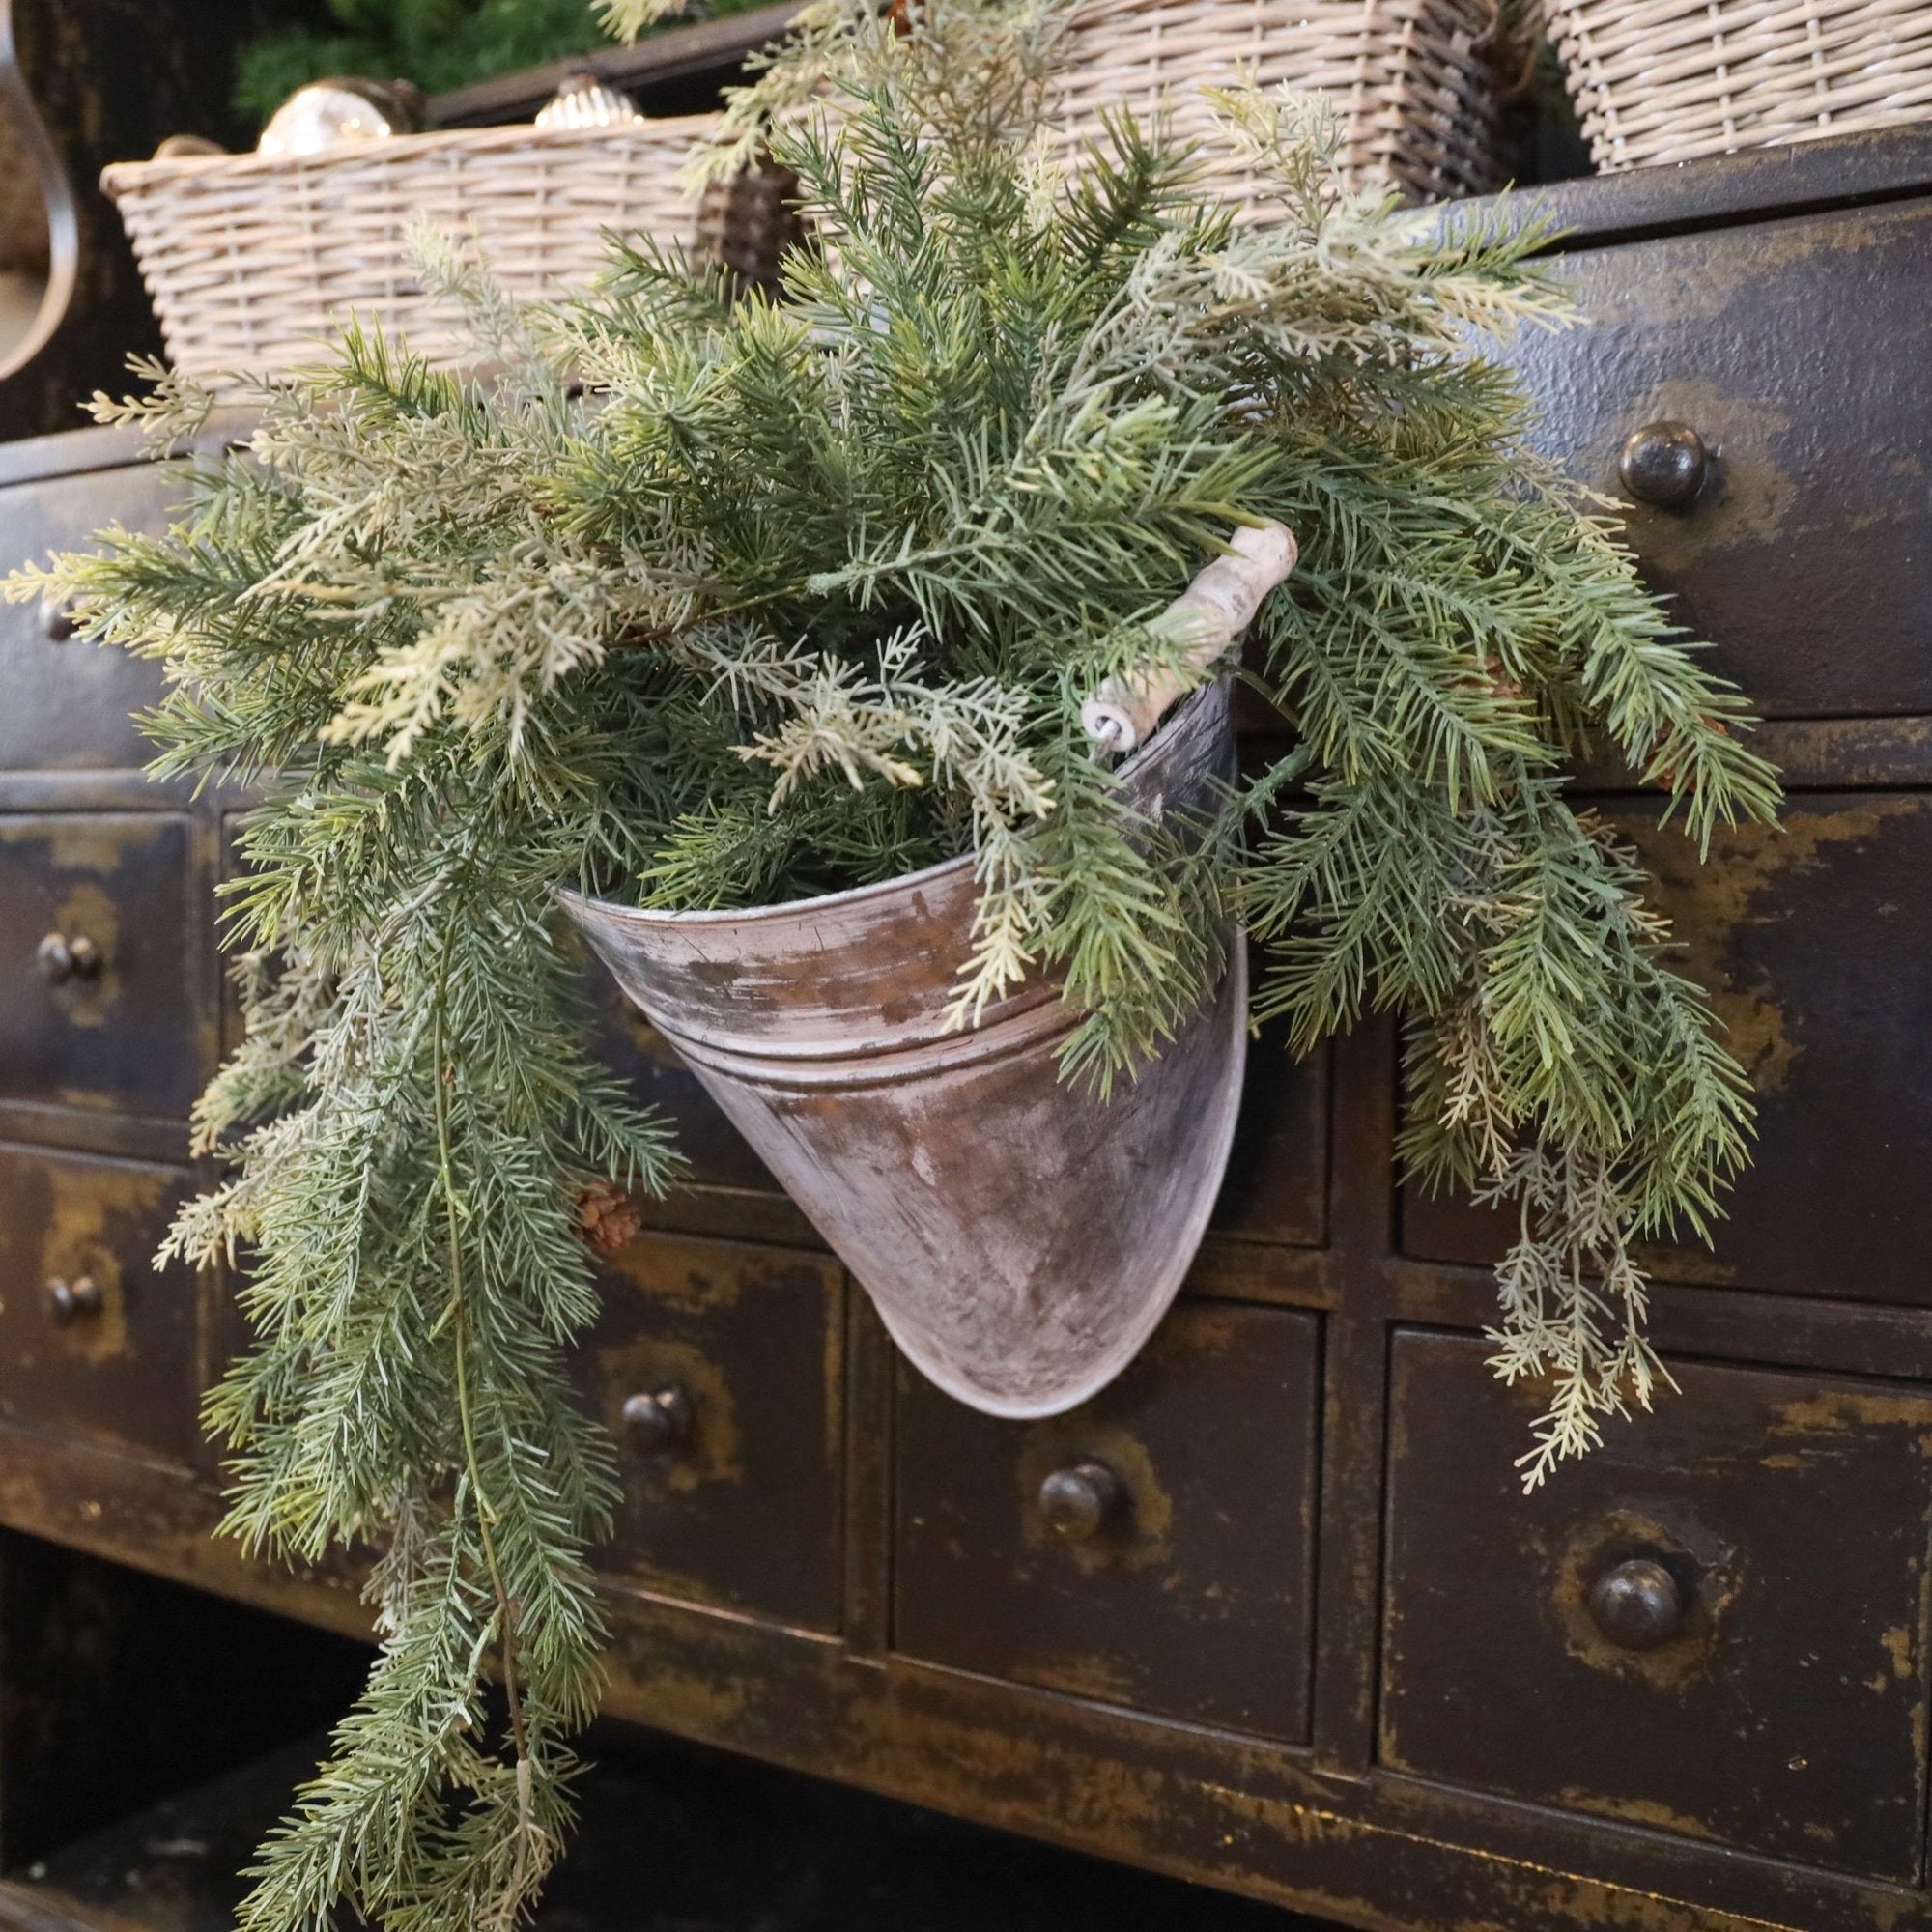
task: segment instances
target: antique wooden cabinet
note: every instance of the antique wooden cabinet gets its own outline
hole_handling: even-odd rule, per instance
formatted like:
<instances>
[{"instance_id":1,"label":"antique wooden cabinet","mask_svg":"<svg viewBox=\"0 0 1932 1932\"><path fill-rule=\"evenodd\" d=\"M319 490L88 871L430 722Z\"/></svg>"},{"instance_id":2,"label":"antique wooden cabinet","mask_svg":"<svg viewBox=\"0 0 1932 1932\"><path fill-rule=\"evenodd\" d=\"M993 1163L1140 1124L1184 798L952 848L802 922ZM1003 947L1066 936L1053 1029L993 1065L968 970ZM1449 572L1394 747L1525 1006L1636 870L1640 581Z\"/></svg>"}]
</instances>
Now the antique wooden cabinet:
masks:
<instances>
[{"instance_id":1,"label":"antique wooden cabinet","mask_svg":"<svg viewBox=\"0 0 1932 1932\"><path fill-rule=\"evenodd\" d=\"M1087 1409L1034 1426L990 1421L950 1403L899 1364L862 1298L662 1047L603 992L608 1053L681 1120L697 1178L610 1267L605 1317L582 1358L585 1396L627 1445L627 1500L603 1564L616 1636L611 1708L623 1718L1365 1926L1846 1932L1932 1927L1925 1861L1932 1463L1932 136L1909 131L1550 191L1558 261L1593 326L1516 345L1548 447L1622 506L1652 577L1762 704L1793 794L1782 831L1724 835L1701 875L1626 776L1605 765L1583 782L1655 859L1690 961L1707 977L1762 1097L1762 1147L1716 1252L1657 1255L1656 1328L1684 1390L1525 1500L1513 1466L1537 1392L1500 1389L1483 1367L1498 1229L1462 1206L1405 1195L1390 1154L1400 1101L1389 1032L1369 1026L1303 1065L1260 1045L1232 1175L1188 1291L1142 1360ZM209 1536L216 1471L193 1426L195 1396L236 1336L223 1284L147 1266L171 1206L195 1184L183 1116L225 1029L212 910L235 803L147 783L128 712L153 693L148 668L65 639L62 613L13 606L0 629L0 1524L322 1624L362 1629L353 1577L255 1569ZM0 540L12 559L156 512L164 479L111 435L87 432L0 450ZM1050 1536L1036 1502L1048 1474L1097 1460L1124 1486L1124 1511L1089 1541Z\"/></svg>"}]
</instances>

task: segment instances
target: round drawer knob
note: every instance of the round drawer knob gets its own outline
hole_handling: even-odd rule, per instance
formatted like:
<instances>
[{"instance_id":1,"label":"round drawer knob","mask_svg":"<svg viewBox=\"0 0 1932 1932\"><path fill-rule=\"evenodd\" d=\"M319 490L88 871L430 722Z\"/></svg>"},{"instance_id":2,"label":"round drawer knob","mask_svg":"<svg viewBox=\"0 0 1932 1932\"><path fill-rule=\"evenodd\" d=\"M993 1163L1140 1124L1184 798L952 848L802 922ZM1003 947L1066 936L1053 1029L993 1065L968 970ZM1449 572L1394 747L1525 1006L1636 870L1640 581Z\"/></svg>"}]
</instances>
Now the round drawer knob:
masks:
<instances>
[{"instance_id":1,"label":"round drawer knob","mask_svg":"<svg viewBox=\"0 0 1932 1932\"><path fill-rule=\"evenodd\" d=\"M1057 1535L1068 1541L1086 1541L1099 1534L1124 1503L1124 1488L1113 1470L1098 1461L1085 1461L1046 1476L1038 1492L1038 1507L1045 1523Z\"/></svg>"},{"instance_id":2,"label":"round drawer knob","mask_svg":"<svg viewBox=\"0 0 1932 1932\"><path fill-rule=\"evenodd\" d=\"M633 1452L643 1456L662 1455L690 1443L696 1424L696 1403L688 1387L672 1382L653 1391L636 1393L626 1400L621 1414L624 1440Z\"/></svg>"},{"instance_id":3,"label":"round drawer knob","mask_svg":"<svg viewBox=\"0 0 1932 1932\"><path fill-rule=\"evenodd\" d=\"M76 628L74 605L71 598L55 598L50 596L43 599L40 609L41 618L45 636L53 642L66 642L75 635Z\"/></svg>"},{"instance_id":4,"label":"round drawer knob","mask_svg":"<svg viewBox=\"0 0 1932 1932\"><path fill-rule=\"evenodd\" d=\"M1599 1577L1588 1592L1588 1611L1604 1638L1622 1649L1644 1652L1666 1643L1682 1630L1689 1606L1684 1589L1670 1570L1651 1558L1633 1558L1617 1564Z\"/></svg>"},{"instance_id":5,"label":"round drawer knob","mask_svg":"<svg viewBox=\"0 0 1932 1932\"><path fill-rule=\"evenodd\" d=\"M103 1299L99 1284L90 1276L81 1274L71 1281L61 1278L50 1279L44 1287L48 1309L54 1321L64 1325L84 1318L96 1317L102 1309Z\"/></svg>"},{"instance_id":6,"label":"round drawer knob","mask_svg":"<svg viewBox=\"0 0 1932 1932\"><path fill-rule=\"evenodd\" d=\"M99 976L103 956L95 942L83 935L67 936L56 932L47 934L39 944L35 954L44 978L52 984L60 984L73 979L90 980Z\"/></svg>"},{"instance_id":7,"label":"round drawer knob","mask_svg":"<svg viewBox=\"0 0 1932 1932\"><path fill-rule=\"evenodd\" d=\"M1619 475L1628 494L1639 502L1663 510L1682 510L1690 506L1704 486L1709 465L1708 449L1696 431L1685 423L1664 420L1643 426L1627 439L1619 463Z\"/></svg>"}]
</instances>

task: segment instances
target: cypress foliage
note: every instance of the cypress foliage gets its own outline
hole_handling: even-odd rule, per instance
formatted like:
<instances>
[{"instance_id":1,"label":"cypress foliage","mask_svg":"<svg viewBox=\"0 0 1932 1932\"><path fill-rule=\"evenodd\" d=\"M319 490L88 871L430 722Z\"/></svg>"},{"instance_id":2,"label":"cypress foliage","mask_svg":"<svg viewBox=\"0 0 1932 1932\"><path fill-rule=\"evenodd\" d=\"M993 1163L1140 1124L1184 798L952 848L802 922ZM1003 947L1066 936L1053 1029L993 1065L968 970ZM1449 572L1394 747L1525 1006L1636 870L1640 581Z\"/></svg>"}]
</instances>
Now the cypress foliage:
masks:
<instances>
[{"instance_id":1,"label":"cypress foliage","mask_svg":"<svg viewBox=\"0 0 1932 1932\"><path fill-rule=\"evenodd\" d=\"M340 1901L401 1932L463 1932L519 1921L568 1828L573 1733L595 1701L600 1626L584 1551L608 1520L611 1460L569 1396L562 1356L594 1311L575 1206L586 1190L663 1187L675 1171L665 1134L588 1063L551 893L557 881L675 908L763 904L975 853L982 896L960 1018L1027 972L1058 971L1082 1010L1066 1076L1127 1079L1203 996L1232 910L1266 947L1259 1002L1303 1050L1375 1008L1405 1016L1410 1171L1519 1205L1522 1236L1501 1271L1495 1366L1554 1390L1522 1466L1531 1486L1657 1383L1633 1242L1708 1227L1747 1145L1749 1099L1625 851L1564 793L1567 764L1587 730L1616 745L1694 840L1777 805L1744 705L1673 633L1591 503L1525 447L1523 398L1480 345L1516 327L1562 326L1565 305L1526 261L1538 234L1474 219L1446 234L1338 183L1325 118L1308 102L1228 96L1230 125L1280 184L1271 223L1245 227L1196 194L1190 157L1127 123L1065 172L1033 137L1059 31L1048 0L924 0L903 34L858 0L832 0L735 108L733 130L797 172L814 236L775 300L636 245L590 298L519 316L450 241L419 237L422 271L468 304L491 380L458 379L359 331L310 380L269 393L250 450L204 467L176 527L14 578L14 595L73 594L94 635L164 663L160 770L262 781L230 917L249 1026L197 1117L236 1178L184 1213L173 1246L203 1263L245 1254L255 1346L210 1399L209 1422L235 1453L230 1528L258 1549L300 1558L370 1539L384 1647L367 1694L260 1864L249 1932L321 1928ZM1102 678L1174 667L1179 646L1153 619L1236 526L1275 518L1299 534L1302 563L1259 616L1247 669L1293 745L1190 851L1133 821L1080 733L1079 702ZM148 401L100 408L175 434L207 401L158 372Z\"/></svg>"}]
</instances>

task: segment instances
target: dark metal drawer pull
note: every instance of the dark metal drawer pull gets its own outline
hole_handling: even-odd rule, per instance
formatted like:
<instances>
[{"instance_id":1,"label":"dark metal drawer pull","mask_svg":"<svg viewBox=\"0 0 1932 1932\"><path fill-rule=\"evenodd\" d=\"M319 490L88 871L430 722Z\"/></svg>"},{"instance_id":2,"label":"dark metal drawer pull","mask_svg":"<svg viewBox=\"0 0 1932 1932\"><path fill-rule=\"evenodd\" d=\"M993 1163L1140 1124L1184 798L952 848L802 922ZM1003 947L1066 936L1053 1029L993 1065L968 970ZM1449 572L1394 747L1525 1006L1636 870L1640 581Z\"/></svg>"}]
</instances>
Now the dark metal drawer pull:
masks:
<instances>
[{"instance_id":1,"label":"dark metal drawer pull","mask_svg":"<svg viewBox=\"0 0 1932 1932\"><path fill-rule=\"evenodd\" d=\"M627 1399L620 1413L625 1441L632 1451L642 1456L662 1455L690 1443L696 1425L696 1401L688 1388L679 1383L671 1383L653 1391L635 1394Z\"/></svg>"},{"instance_id":2,"label":"dark metal drawer pull","mask_svg":"<svg viewBox=\"0 0 1932 1932\"><path fill-rule=\"evenodd\" d=\"M1089 1460L1049 1474L1040 1485L1037 1501L1042 1520L1055 1534L1068 1541L1088 1541L1100 1533L1125 1503L1125 1491L1119 1477L1104 1463Z\"/></svg>"},{"instance_id":3,"label":"dark metal drawer pull","mask_svg":"<svg viewBox=\"0 0 1932 1932\"><path fill-rule=\"evenodd\" d=\"M44 1286L49 1312L55 1321L64 1325L81 1319L99 1315L104 1303L99 1285L90 1276L81 1274L71 1282L61 1278L50 1279Z\"/></svg>"},{"instance_id":4,"label":"dark metal drawer pull","mask_svg":"<svg viewBox=\"0 0 1932 1932\"><path fill-rule=\"evenodd\" d=\"M43 599L40 609L44 634L53 642L64 642L71 639L76 633L75 611L72 599L47 597Z\"/></svg>"},{"instance_id":5,"label":"dark metal drawer pull","mask_svg":"<svg viewBox=\"0 0 1932 1932\"><path fill-rule=\"evenodd\" d=\"M43 976L50 983L61 984L71 979L91 980L99 976L103 963L101 952L95 942L83 935L67 936L50 932L38 945L36 956Z\"/></svg>"},{"instance_id":6,"label":"dark metal drawer pull","mask_svg":"<svg viewBox=\"0 0 1932 1932\"><path fill-rule=\"evenodd\" d=\"M1625 1650L1647 1651L1666 1643L1682 1630L1690 1606L1685 1589L1669 1569L1651 1558L1631 1558L1614 1566L1596 1580L1587 1597L1588 1611L1605 1639Z\"/></svg>"},{"instance_id":7,"label":"dark metal drawer pull","mask_svg":"<svg viewBox=\"0 0 1932 1932\"><path fill-rule=\"evenodd\" d=\"M1618 471L1627 493L1637 501L1656 508L1677 511L1689 508L1704 487L1709 466L1709 453L1701 437L1690 425L1662 419L1637 429L1624 443Z\"/></svg>"}]
</instances>

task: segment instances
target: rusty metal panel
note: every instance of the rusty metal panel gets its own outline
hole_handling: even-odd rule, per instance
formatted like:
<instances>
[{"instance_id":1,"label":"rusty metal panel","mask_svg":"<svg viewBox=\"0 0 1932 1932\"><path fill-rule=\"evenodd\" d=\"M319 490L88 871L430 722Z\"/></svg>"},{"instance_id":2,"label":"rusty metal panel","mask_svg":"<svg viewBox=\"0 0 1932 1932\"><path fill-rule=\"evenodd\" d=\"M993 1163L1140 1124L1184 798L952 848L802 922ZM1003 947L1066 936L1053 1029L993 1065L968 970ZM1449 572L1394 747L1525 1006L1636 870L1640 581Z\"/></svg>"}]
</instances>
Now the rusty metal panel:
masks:
<instances>
[{"instance_id":1,"label":"rusty metal panel","mask_svg":"<svg viewBox=\"0 0 1932 1932\"><path fill-rule=\"evenodd\" d=\"M604 1574L642 1588L829 1633L839 1625L843 1571L840 1527L843 1461L842 1276L831 1260L653 1233L639 1236L609 1264L603 1284L604 1313L579 1357L579 1375L593 1409L620 1443L624 1495L614 1541L597 1555ZM669 1391L683 1392L684 1417L653 1409Z\"/></svg>"},{"instance_id":2,"label":"rusty metal panel","mask_svg":"<svg viewBox=\"0 0 1932 1932\"><path fill-rule=\"evenodd\" d=\"M1714 1253L1694 1246L1648 1256L1659 1278L1871 1300L1932 1303L1932 1189L1925 1184L1926 1151L1932 1148L1932 1082L1924 1077L1924 1045L1932 1037L1932 793L1804 794L1787 805L1780 831L1756 826L1716 837L1707 867L1678 835L1657 831L1654 814L1623 805L1611 817L1646 857L1690 974L1716 990L1716 1009L1759 1095L1760 1132L1755 1162L1732 1192ZM1510 1218L1410 1193L1404 1206L1404 1248L1427 1259L1491 1262L1511 1236Z\"/></svg>"},{"instance_id":3,"label":"rusty metal panel","mask_svg":"<svg viewBox=\"0 0 1932 1932\"><path fill-rule=\"evenodd\" d=\"M894 1648L909 1657L1230 1729L1298 1741L1307 1731L1320 1323L1314 1316L1193 1299L1178 1304L1139 1360L1100 1396L1072 1413L1031 1424L996 1421L954 1403L902 1366L898 1392ZM1085 1520L1078 1477L1095 1463L1119 1485Z\"/></svg>"},{"instance_id":4,"label":"rusty metal panel","mask_svg":"<svg viewBox=\"0 0 1932 1932\"><path fill-rule=\"evenodd\" d=\"M178 1263L157 1273L150 1264L179 1205L193 1190L190 1176L173 1168L18 1149L0 1149L0 1420L106 1447L134 1450L191 1465L199 1447L197 1288L191 1272Z\"/></svg>"},{"instance_id":5,"label":"rusty metal panel","mask_svg":"<svg viewBox=\"0 0 1932 1932\"><path fill-rule=\"evenodd\" d=\"M0 1100L166 1118L185 1115L198 1082L197 1027L190 992L189 820L178 814L62 813L0 817Z\"/></svg>"},{"instance_id":6,"label":"rusty metal panel","mask_svg":"<svg viewBox=\"0 0 1932 1932\"><path fill-rule=\"evenodd\" d=\"M1536 440L1588 483L1627 504L1629 532L1654 587L1672 595L1680 621L1717 645L1714 667L1742 683L1768 716L1932 712L1932 652L1925 649L1924 613L1932 605L1932 397L1922 374L1932 363L1932 309L1923 297L1932 263L1932 205L1917 201L1576 252L1555 265L1592 321L1585 331L1524 333L1507 354L1537 403ZM1697 430L1711 456L1703 487L1687 508L1652 507L1634 499L1619 475L1619 456L1633 433L1664 419Z\"/></svg>"},{"instance_id":7,"label":"rusty metal panel","mask_svg":"<svg viewBox=\"0 0 1932 1932\"><path fill-rule=\"evenodd\" d=\"M154 755L154 747L137 729L132 717L157 702L164 681L157 663L72 639L60 615L36 604L0 604L0 687L8 696L0 711L0 769L72 769L141 766ZM167 503L176 483L160 465L139 465L23 483L0 491L0 566L43 560L51 551L83 548L95 532L115 524L150 533L164 528Z\"/></svg>"},{"instance_id":8,"label":"rusty metal panel","mask_svg":"<svg viewBox=\"0 0 1932 1932\"><path fill-rule=\"evenodd\" d=\"M1481 1339L1407 1332L1394 1346L1379 1757L1392 1769L1833 1870L1908 1882L1918 1874L1923 1831L1927 1620L1926 1522L1932 1504L1932 1395L1870 1382L1691 1363L1672 1365L1683 1391L1634 1425L1609 1427L1605 1447L1523 1499L1512 1464L1545 1392L1494 1383Z\"/></svg>"}]
</instances>

